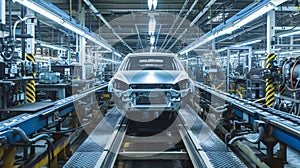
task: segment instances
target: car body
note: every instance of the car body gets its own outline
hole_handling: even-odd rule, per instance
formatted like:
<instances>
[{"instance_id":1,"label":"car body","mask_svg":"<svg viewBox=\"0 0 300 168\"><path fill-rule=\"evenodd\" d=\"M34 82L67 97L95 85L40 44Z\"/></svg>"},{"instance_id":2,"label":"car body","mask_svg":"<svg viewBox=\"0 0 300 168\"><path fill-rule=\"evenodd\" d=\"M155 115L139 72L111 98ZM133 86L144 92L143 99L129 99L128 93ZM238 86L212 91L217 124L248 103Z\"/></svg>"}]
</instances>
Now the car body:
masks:
<instances>
[{"instance_id":1,"label":"car body","mask_svg":"<svg viewBox=\"0 0 300 168\"><path fill-rule=\"evenodd\" d=\"M109 92L112 92L112 96L117 107L126 111L137 111L135 110L152 111L160 110L167 111L177 111L183 104L190 92L192 92L194 87L193 83L184 69L180 61L175 54L163 53L153 53L136 53L127 55L121 63L117 71L109 83L108 88Z\"/></svg>"}]
</instances>

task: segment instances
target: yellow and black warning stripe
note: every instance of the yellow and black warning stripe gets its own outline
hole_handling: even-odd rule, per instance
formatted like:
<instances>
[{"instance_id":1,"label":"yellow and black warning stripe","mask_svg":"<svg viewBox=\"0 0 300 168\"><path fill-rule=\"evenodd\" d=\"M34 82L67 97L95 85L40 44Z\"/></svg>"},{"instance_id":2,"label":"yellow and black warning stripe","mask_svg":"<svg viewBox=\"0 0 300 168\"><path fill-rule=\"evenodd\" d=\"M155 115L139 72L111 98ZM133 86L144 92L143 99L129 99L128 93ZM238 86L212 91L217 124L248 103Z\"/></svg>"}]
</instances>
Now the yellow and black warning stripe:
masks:
<instances>
[{"instance_id":1,"label":"yellow and black warning stripe","mask_svg":"<svg viewBox=\"0 0 300 168\"><path fill-rule=\"evenodd\" d=\"M31 80L26 83L27 84L26 87L26 99L28 103L32 103L36 102L36 94L35 81L33 80ZM35 64L35 58L34 54L26 54L26 60L30 62L32 62L32 64ZM36 73L33 73L31 74L30 75L35 78L36 77Z\"/></svg>"},{"instance_id":2,"label":"yellow and black warning stripe","mask_svg":"<svg viewBox=\"0 0 300 168\"><path fill-rule=\"evenodd\" d=\"M273 106L273 102L275 101L275 94L274 81L273 77L271 77L266 79L266 106L271 107ZM268 54L267 57L266 63L266 67L267 69L271 69L272 67L272 62L276 57L276 55L274 54Z\"/></svg>"},{"instance_id":3,"label":"yellow and black warning stripe","mask_svg":"<svg viewBox=\"0 0 300 168\"><path fill-rule=\"evenodd\" d=\"M26 54L26 60L31 62L34 63L35 63L35 58L34 54Z\"/></svg>"}]
</instances>

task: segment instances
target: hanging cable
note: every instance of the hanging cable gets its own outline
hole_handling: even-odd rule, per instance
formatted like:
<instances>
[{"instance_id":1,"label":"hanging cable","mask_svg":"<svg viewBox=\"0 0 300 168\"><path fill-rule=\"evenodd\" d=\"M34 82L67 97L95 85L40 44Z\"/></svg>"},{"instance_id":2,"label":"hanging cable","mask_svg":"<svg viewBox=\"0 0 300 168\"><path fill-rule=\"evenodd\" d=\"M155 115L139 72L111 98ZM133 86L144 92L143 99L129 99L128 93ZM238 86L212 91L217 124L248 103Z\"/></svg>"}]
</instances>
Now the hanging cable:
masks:
<instances>
[{"instance_id":1,"label":"hanging cable","mask_svg":"<svg viewBox=\"0 0 300 168\"><path fill-rule=\"evenodd\" d=\"M298 58L293 65L290 73L290 84L292 89L296 89L295 88L293 84L293 75L296 64L297 66L298 60Z\"/></svg>"},{"instance_id":2,"label":"hanging cable","mask_svg":"<svg viewBox=\"0 0 300 168\"><path fill-rule=\"evenodd\" d=\"M46 141L48 145L48 153L49 151L48 160L49 158L48 162L48 166L50 167L50 164L51 162L54 158L54 147L52 142L52 138L47 134L40 134L32 138L29 138L21 128L17 127L14 127L10 129L15 133L18 133L21 137L26 143L31 144L36 142L40 140L46 140ZM50 156L51 153L51 158Z\"/></svg>"}]
</instances>

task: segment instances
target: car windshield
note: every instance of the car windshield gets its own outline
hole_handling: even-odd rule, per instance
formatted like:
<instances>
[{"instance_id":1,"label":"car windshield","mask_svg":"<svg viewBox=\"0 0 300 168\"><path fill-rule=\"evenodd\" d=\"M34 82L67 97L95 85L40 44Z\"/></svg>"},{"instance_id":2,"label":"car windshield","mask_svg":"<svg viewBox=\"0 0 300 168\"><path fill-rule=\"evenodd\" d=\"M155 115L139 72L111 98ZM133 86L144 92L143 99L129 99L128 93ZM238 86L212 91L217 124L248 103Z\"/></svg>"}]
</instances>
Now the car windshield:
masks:
<instances>
[{"instance_id":1,"label":"car windshield","mask_svg":"<svg viewBox=\"0 0 300 168\"><path fill-rule=\"evenodd\" d=\"M166 56L139 56L137 57L130 57L125 61L123 65L122 70L128 71L129 70L170 70L175 71L182 70L182 68L180 65L180 64L175 58Z\"/></svg>"}]
</instances>

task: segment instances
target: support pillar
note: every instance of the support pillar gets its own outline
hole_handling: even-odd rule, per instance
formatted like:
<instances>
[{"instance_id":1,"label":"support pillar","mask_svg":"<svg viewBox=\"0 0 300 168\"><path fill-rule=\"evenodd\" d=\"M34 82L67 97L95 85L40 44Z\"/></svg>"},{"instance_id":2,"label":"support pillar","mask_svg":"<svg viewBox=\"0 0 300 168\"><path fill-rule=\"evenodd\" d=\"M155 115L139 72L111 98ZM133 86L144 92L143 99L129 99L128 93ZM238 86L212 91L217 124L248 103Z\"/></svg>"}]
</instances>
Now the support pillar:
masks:
<instances>
[{"instance_id":1,"label":"support pillar","mask_svg":"<svg viewBox=\"0 0 300 168\"><path fill-rule=\"evenodd\" d=\"M0 0L0 37L4 37L4 34L6 22L6 12L5 14L6 10L5 5L5 0Z\"/></svg>"},{"instance_id":2,"label":"support pillar","mask_svg":"<svg viewBox=\"0 0 300 168\"><path fill-rule=\"evenodd\" d=\"M2 167L3 168L10 168L14 167L14 160L16 149L16 147L9 147L5 149L4 150L4 146L3 148L2 146L0 150L2 151L1 154L3 151Z\"/></svg>"},{"instance_id":3,"label":"support pillar","mask_svg":"<svg viewBox=\"0 0 300 168\"><path fill-rule=\"evenodd\" d=\"M27 34L30 34L34 37L32 38L27 39L26 44L26 52L27 50L26 57L26 61L31 64L29 64L31 69L27 71L27 76L31 76L34 78L36 77L36 73L34 67L36 63L35 60L35 37L35 25L34 20L36 20L32 17L31 16L29 20L28 18L26 25L27 25ZM36 101L36 95L35 80L31 80L26 82L26 99L27 103L35 103ZM32 10L28 9L27 10L27 14L30 15L34 15L34 13Z\"/></svg>"},{"instance_id":4,"label":"support pillar","mask_svg":"<svg viewBox=\"0 0 300 168\"><path fill-rule=\"evenodd\" d=\"M85 37L79 36L79 63L82 68L82 79L85 80L86 78L86 65L85 67L86 59L86 41ZM78 19L83 27L84 25L85 27L85 11L84 7L82 7L81 1L78 1L79 5L78 10Z\"/></svg>"},{"instance_id":5,"label":"support pillar","mask_svg":"<svg viewBox=\"0 0 300 168\"><path fill-rule=\"evenodd\" d=\"M80 45L79 54L79 63L82 67L82 79L85 80L86 78L86 65L85 67L86 59L86 50L85 52L86 45L86 41L85 37L78 37L80 38L79 47Z\"/></svg>"},{"instance_id":6,"label":"support pillar","mask_svg":"<svg viewBox=\"0 0 300 168\"><path fill-rule=\"evenodd\" d=\"M270 75L270 77L266 78L266 106L271 107L273 106L273 103L275 99L275 92L274 81L274 77L273 77ZM274 54L268 54L266 62L266 67L270 74L271 74L272 74L274 61L276 57L276 55Z\"/></svg>"},{"instance_id":7,"label":"support pillar","mask_svg":"<svg viewBox=\"0 0 300 168\"><path fill-rule=\"evenodd\" d=\"M230 71L229 73L230 69L230 56L231 52L229 48L227 50L227 61L226 76L226 92L229 93L230 83L230 76L229 78L230 75Z\"/></svg>"},{"instance_id":8,"label":"support pillar","mask_svg":"<svg viewBox=\"0 0 300 168\"><path fill-rule=\"evenodd\" d=\"M272 67L274 59L275 61L276 55L274 54L275 50L275 45L274 47L275 41L275 18L275 10L271 10L267 15L267 53L268 53L266 61L266 67L269 71L271 73L273 66ZM275 99L275 94L274 81L273 77L268 77L266 80L266 106L271 107L273 106L273 103Z\"/></svg>"},{"instance_id":9,"label":"support pillar","mask_svg":"<svg viewBox=\"0 0 300 168\"><path fill-rule=\"evenodd\" d=\"M275 15L275 10L270 10L272 11L268 12L267 17L267 53L270 54L275 52L275 45L274 47L275 41L275 18L276 20Z\"/></svg>"},{"instance_id":10,"label":"support pillar","mask_svg":"<svg viewBox=\"0 0 300 168\"><path fill-rule=\"evenodd\" d=\"M281 150L277 151L277 158L286 163L287 163L287 145L283 144L284 143L279 143L280 145L280 149Z\"/></svg>"}]
</instances>

